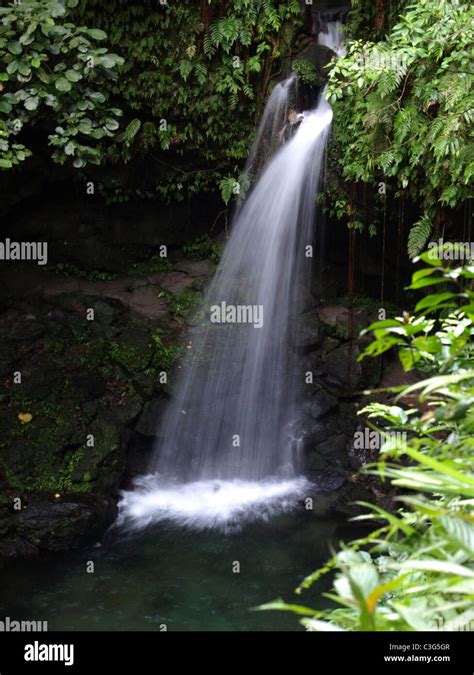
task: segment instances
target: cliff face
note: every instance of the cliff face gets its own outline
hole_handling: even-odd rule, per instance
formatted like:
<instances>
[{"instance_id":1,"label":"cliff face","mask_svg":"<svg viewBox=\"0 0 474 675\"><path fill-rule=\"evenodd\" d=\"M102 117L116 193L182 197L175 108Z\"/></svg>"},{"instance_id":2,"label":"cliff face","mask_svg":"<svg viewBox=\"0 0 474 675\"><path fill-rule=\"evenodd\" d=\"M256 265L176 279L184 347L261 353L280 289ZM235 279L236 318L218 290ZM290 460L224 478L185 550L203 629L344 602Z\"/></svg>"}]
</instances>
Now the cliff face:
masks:
<instances>
[{"instance_id":1,"label":"cliff face","mask_svg":"<svg viewBox=\"0 0 474 675\"><path fill-rule=\"evenodd\" d=\"M2 267L3 310L0 314L1 357L0 362L0 422L3 434L0 443L0 557L33 554L41 550L58 550L76 547L100 535L115 517L118 488L126 478L127 466L145 470L139 451L130 457L129 445L136 423L148 401L166 398L173 364L180 352L180 338L211 268L210 262L185 260L162 263L163 271L157 271L157 259L150 265L131 269L132 274L98 281L72 276L64 277L26 265Z\"/></svg>"}]
</instances>

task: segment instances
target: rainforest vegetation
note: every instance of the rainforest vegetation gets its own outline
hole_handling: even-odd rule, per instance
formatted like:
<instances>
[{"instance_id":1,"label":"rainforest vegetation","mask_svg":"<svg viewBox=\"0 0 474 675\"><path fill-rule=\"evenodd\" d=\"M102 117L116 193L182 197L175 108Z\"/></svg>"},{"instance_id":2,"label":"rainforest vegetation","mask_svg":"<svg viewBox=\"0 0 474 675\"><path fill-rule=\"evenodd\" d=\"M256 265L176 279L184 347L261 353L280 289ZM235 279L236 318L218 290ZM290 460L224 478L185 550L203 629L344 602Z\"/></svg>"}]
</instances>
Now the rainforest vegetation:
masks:
<instances>
[{"instance_id":1,"label":"rainforest vegetation","mask_svg":"<svg viewBox=\"0 0 474 675\"><path fill-rule=\"evenodd\" d=\"M182 356L173 332L199 301L204 277L218 265L221 248L214 238L220 228L225 234L254 178L245 164L257 126L273 88L294 70L309 101L312 91L324 92L334 112L321 189L314 197L318 211L345 245L341 276L350 312L369 309L367 326L350 323L325 337L325 346L346 332L361 329L360 353L349 350L355 368L380 370L388 363L399 362L403 376L396 384L378 388L374 377L361 385L359 421L385 439L378 453L357 472L354 481L374 480L382 493L390 493L390 503L362 500L356 520L370 526L370 534L336 547L326 563L297 586L297 596L263 603L258 609L295 612L307 630L411 631L472 629L474 586L474 289L472 212L474 95L473 80L474 6L467 0L391 0L305 3L292 0L24 0L0 6L0 181L2 193L2 235L22 237L9 222L30 207L27 199L46 193L84 195L90 187L102 209L129 208L133 220L137 202L170 214L183 207L193 223L195 199L210 205L207 231L190 229L173 252L195 285L178 290L160 287L156 302L167 307L170 330L127 325L127 332L140 331L140 340L114 338L113 323L129 321L114 304L131 290L116 287L107 311L115 317L94 332L75 325L67 335L58 328L49 345L57 366L67 371L72 360L96 369L107 381L107 401L94 423L116 448L118 428L126 418L102 421L111 400L133 408L126 420L135 419L155 389L152 381ZM89 492L94 476L87 467L75 489L73 475L84 462L84 447L73 439L58 480L48 461L23 486L27 492ZM314 35L314 12L343 11L346 54L319 62L310 56ZM79 280L85 296L95 290L94 283L115 282L120 271L99 254L92 269L75 260L52 260L47 272ZM156 242L127 265L127 281L182 273L173 260L162 259ZM78 411L60 401L42 403L44 415L62 420L52 437L31 440L38 453L44 444L59 442L60 431ZM326 607L313 609L304 602L304 592L324 577L331 580ZM18 401L10 392L10 379L0 398L6 418ZM20 418L22 432L4 436L13 443L27 435L31 418ZM21 478L7 480L8 488L21 488ZM59 311L74 311L70 297ZM101 457L107 472L119 470ZM140 245L126 240L134 256ZM61 240L76 236L61 230Z\"/></svg>"}]
</instances>

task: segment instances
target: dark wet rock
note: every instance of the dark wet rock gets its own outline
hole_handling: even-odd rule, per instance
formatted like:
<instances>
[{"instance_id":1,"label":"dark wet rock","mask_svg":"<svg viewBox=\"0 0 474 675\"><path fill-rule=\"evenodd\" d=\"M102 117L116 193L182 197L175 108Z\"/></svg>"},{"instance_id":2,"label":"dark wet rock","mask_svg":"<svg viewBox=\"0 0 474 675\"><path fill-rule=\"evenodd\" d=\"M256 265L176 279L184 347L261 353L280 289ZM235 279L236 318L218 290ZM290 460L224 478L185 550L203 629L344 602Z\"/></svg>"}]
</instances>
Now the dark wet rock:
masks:
<instances>
[{"instance_id":1,"label":"dark wet rock","mask_svg":"<svg viewBox=\"0 0 474 675\"><path fill-rule=\"evenodd\" d=\"M315 392L310 400L306 401L303 405L303 409L312 419L318 419L331 410L337 407L338 403L337 398L323 389Z\"/></svg>"},{"instance_id":2,"label":"dark wet rock","mask_svg":"<svg viewBox=\"0 0 474 675\"><path fill-rule=\"evenodd\" d=\"M340 414L338 420L340 430L348 437L353 438L354 431L356 430L359 420L356 409L353 403L344 401L340 401Z\"/></svg>"},{"instance_id":3,"label":"dark wet rock","mask_svg":"<svg viewBox=\"0 0 474 675\"><path fill-rule=\"evenodd\" d=\"M37 339L43 335L45 331L45 326L32 315L29 317L25 318L11 328L9 335L9 339L16 341L32 341Z\"/></svg>"},{"instance_id":4,"label":"dark wet rock","mask_svg":"<svg viewBox=\"0 0 474 675\"><path fill-rule=\"evenodd\" d=\"M150 468L150 464L156 444L156 437L152 435L143 435L135 430L130 435L127 450L127 458L124 476L122 482L122 486L126 488L130 487L136 477L145 474Z\"/></svg>"},{"instance_id":5,"label":"dark wet rock","mask_svg":"<svg viewBox=\"0 0 474 675\"><path fill-rule=\"evenodd\" d=\"M340 433L317 445L317 452L324 457L325 457L330 461L336 458L343 460L347 460L349 439L345 434Z\"/></svg>"},{"instance_id":6,"label":"dark wet rock","mask_svg":"<svg viewBox=\"0 0 474 675\"><path fill-rule=\"evenodd\" d=\"M332 337L326 336L323 341L321 348L321 351L323 355L324 355L332 351L338 347L341 343L341 341L337 339Z\"/></svg>"},{"instance_id":7,"label":"dark wet rock","mask_svg":"<svg viewBox=\"0 0 474 675\"><path fill-rule=\"evenodd\" d=\"M0 494L9 494L6 504L0 500L0 558L26 554L27 549L69 549L75 536L81 542L86 532L103 523L99 511L116 503L119 488L127 476L146 468L150 448L140 457L131 438L149 438L133 430L148 402L163 396L167 387L159 382L163 371L171 375L174 361L179 353L178 342L179 332L185 328L183 311L175 307L171 316L168 295L163 299L164 290L159 285L169 273L119 278L108 281L89 281L84 278L60 278L43 271L30 289L21 287L22 300L0 314L0 339L6 348L0 351L0 375L5 377L0 402ZM201 286L211 266L205 261L183 261L172 274L186 280L186 293L190 284ZM141 420L147 434L157 427L157 411L148 409ZM28 503L28 515L12 513L11 499L20 496ZM61 494L61 505L51 510L51 495ZM14 384L12 375L15 370L21 371L21 384ZM86 312L94 310L93 320L87 321Z\"/></svg>"},{"instance_id":8,"label":"dark wet rock","mask_svg":"<svg viewBox=\"0 0 474 675\"><path fill-rule=\"evenodd\" d=\"M5 561L17 558L34 558L38 556L39 550L37 546L36 546L27 539L26 539L17 535L13 538L8 538L0 539L0 568Z\"/></svg>"},{"instance_id":9,"label":"dark wet rock","mask_svg":"<svg viewBox=\"0 0 474 675\"><path fill-rule=\"evenodd\" d=\"M75 374L70 380L71 387L73 388L78 397L86 403L101 397L106 391L106 382L100 374L94 371L86 371L86 372Z\"/></svg>"},{"instance_id":10,"label":"dark wet rock","mask_svg":"<svg viewBox=\"0 0 474 675\"><path fill-rule=\"evenodd\" d=\"M55 309L48 312L47 316L48 318L53 320L54 321L64 321L66 318L66 314L62 311L58 309Z\"/></svg>"},{"instance_id":11,"label":"dark wet rock","mask_svg":"<svg viewBox=\"0 0 474 675\"><path fill-rule=\"evenodd\" d=\"M211 271L211 263L207 260L201 260L197 261L189 260L182 260L174 264L174 270L185 273L194 278L199 277L205 277L209 275Z\"/></svg>"},{"instance_id":12,"label":"dark wet rock","mask_svg":"<svg viewBox=\"0 0 474 675\"><path fill-rule=\"evenodd\" d=\"M301 319L301 328L296 337L295 347L303 352L310 352L316 348L320 343L323 337L321 329L321 323L318 316L318 309L313 309L302 314Z\"/></svg>"},{"instance_id":13,"label":"dark wet rock","mask_svg":"<svg viewBox=\"0 0 474 675\"><path fill-rule=\"evenodd\" d=\"M322 469L310 472L309 476L318 491L330 493L338 490L347 482L347 472L341 467L335 467L327 463Z\"/></svg>"},{"instance_id":14,"label":"dark wet rock","mask_svg":"<svg viewBox=\"0 0 474 675\"><path fill-rule=\"evenodd\" d=\"M319 453L315 452L310 454L307 463L307 469L308 473L312 476L313 472L320 472L324 470L328 465L328 460Z\"/></svg>"},{"instance_id":15,"label":"dark wet rock","mask_svg":"<svg viewBox=\"0 0 474 675\"><path fill-rule=\"evenodd\" d=\"M320 308L318 314L320 320L327 334L334 338L341 340L357 339L361 330L366 329L370 322L368 315L363 309L355 307L350 308L342 305L327 305Z\"/></svg>"},{"instance_id":16,"label":"dark wet rock","mask_svg":"<svg viewBox=\"0 0 474 675\"><path fill-rule=\"evenodd\" d=\"M329 438L339 433L339 431L337 415L331 415L327 419L319 420L315 420L307 416L301 416L294 425L293 432L296 438L300 439L304 450L312 449Z\"/></svg>"},{"instance_id":17,"label":"dark wet rock","mask_svg":"<svg viewBox=\"0 0 474 675\"><path fill-rule=\"evenodd\" d=\"M86 498L56 503L40 500L32 500L26 509L22 511L16 516L17 522L17 530L20 537L42 550L56 551L74 549L94 540L105 528L112 523L116 515L116 508L113 501L98 497L93 499Z\"/></svg>"},{"instance_id":18,"label":"dark wet rock","mask_svg":"<svg viewBox=\"0 0 474 675\"><path fill-rule=\"evenodd\" d=\"M350 390L355 390L360 386L362 372L360 364L357 360L360 352L359 347L353 343L345 343L324 356L324 365L327 373Z\"/></svg>"},{"instance_id":19,"label":"dark wet rock","mask_svg":"<svg viewBox=\"0 0 474 675\"><path fill-rule=\"evenodd\" d=\"M135 431L144 436L156 436L158 423L163 421L167 408L167 401L160 398L158 399L154 399L146 403L135 427Z\"/></svg>"}]
</instances>

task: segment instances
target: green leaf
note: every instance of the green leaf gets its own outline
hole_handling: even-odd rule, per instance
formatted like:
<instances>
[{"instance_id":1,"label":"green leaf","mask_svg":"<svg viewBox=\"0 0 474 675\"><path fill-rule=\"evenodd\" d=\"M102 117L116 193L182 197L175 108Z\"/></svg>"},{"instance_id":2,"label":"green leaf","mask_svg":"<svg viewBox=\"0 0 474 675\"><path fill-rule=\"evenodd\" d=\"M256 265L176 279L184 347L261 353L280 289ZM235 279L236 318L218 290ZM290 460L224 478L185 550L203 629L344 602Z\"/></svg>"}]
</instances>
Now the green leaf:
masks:
<instances>
[{"instance_id":1,"label":"green leaf","mask_svg":"<svg viewBox=\"0 0 474 675\"><path fill-rule=\"evenodd\" d=\"M431 233L432 227L430 218L425 214L418 222L413 225L409 233L408 242L408 254L411 259L417 256L424 247Z\"/></svg>"},{"instance_id":2,"label":"green leaf","mask_svg":"<svg viewBox=\"0 0 474 675\"><path fill-rule=\"evenodd\" d=\"M83 120L78 126L78 128L79 132L83 134L88 135L92 132L93 128L90 120L86 121L87 120Z\"/></svg>"},{"instance_id":3,"label":"green leaf","mask_svg":"<svg viewBox=\"0 0 474 675\"><path fill-rule=\"evenodd\" d=\"M371 324L366 328L364 332L372 331L376 329L391 327L404 328L404 323L396 319L386 319L384 320L378 321Z\"/></svg>"},{"instance_id":4,"label":"green leaf","mask_svg":"<svg viewBox=\"0 0 474 675\"><path fill-rule=\"evenodd\" d=\"M316 610L306 607L300 605L290 604L285 603L282 599L279 599L274 601L257 606L252 608L252 611L279 610L277 611L290 611L302 615L313 616L319 613Z\"/></svg>"},{"instance_id":5,"label":"green leaf","mask_svg":"<svg viewBox=\"0 0 474 675\"><path fill-rule=\"evenodd\" d=\"M64 151L66 155L70 156L74 154L75 153L76 143L72 141L69 141L66 145Z\"/></svg>"},{"instance_id":6,"label":"green leaf","mask_svg":"<svg viewBox=\"0 0 474 675\"><path fill-rule=\"evenodd\" d=\"M101 103L105 102L106 98L101 92L93 92L89 94L89 98L94 102L97 103Z\"/></svg>"},{"instance_id":7,"label":"green leaf","mask_svg":"<svg viewBox=\"0 0 474 675\"><path fill-rule=\"evenodd\" d=\"M420 360L421 356L418 351L412 349L406 348L402 348L399 352L399 359L402 365L405 372L411 370L416 364Z\"/></svg>"},{"instance_id":8,"label":"green leaf","mask_svg":"<svg viewBox=\"0 0 474 675\"><path fill-rule=\"evenodd\" d=\"M0 112L3 113L7 114L11 112L12 108L12 106L8 101L4 100L0 100Z\"/></svg>"},{"instance_id":9,"label":"green leaf","mask_svg":"<svg viewBox=\"0 0 474 675\"><path fill-rule=\"evenodd\" d=\"M13 60L8 64L6 69L7 73L11 75L18 71L19 62L15 60Z\"/></svg>"},{"instance_id":10,"label":"green leaf","mask_svg":"<svg viewBox=\"0 0 474 675\"><path fill-rule=\"evenodd\" d=\"M18 71L22 76L27 77L31 74L31 69L28 63L21 61L18 65Z\"/></svg>"},{"instance_id":11,"label":"green leaf","mask_svg":"<svg viewBox=\"0 0 474 675\"><path fill-rule=\"evenodd\" d=\"M438 560L409 560L400 564L402 569L420 570L421 571L434 572L474 579L474 571L462 565L453 562L449 562Z\"/></svg>"},{"instance_id":12,"label":"green leaf","mask_svg":"<svg viewBox=\"0 0 474 675\"><path fill-rule=\"evenodd\" d=\"M440 352L442 346L440 339L436 336L420 336L415 338L413 342L413 346L422 351L432 354L436 354Z\"/></svg>"},{"instance_id":13,"label":"green leaf","mask_svg":"<svg viewBox=\"0 0 474 675\"><path fill-rule=\"evenodd\" d=\"M344 631L344 629L338 626L333 623L312 618L303 618L300 622L308 631L329 632L340 631Z\"/></svg>"},{"instance_id":14,"label":"green leaf","mask_svg":"<svg viewBox=\"0 0 474 675\"><path fill-rule=\"evenodd\" d=\"M66 78L61 76L56 80L55 85L56 89L59 91L63 92L67 92L71 90L72 86L70 82Z\"/></svg>"},{"instance_id":15,"label":"green leaf","mask_svg":"<svg viewBox=\"0 0 474 675\"><path fill-rule=\"evenodd\" d=\"M15 55L19 55L22 51L22 45L17 41L12 41L8 43L7 47L10 53L11 53Z\"/></svg>"},{"instance_id":16,"label":"green leaf","mask_svg":"<svg viewBox=\"0 0 474 675\"><path fill-rule=\"evenodd\" d=\"M68 69L64 74L68 81L73 83L77 82L82 79L82 74L76 70L70 69Z\"/></svg>"},{"instance_id":17,"label":"green leaf","mask_svg":"<svg viewBox=\"0 0 474 675\"><path fill-rule=\"evenodd\" d=\"M110 118L106 120L106 125L105 123L106 128L110 131L113 131L119 128L119 124L117 120Z\"/></svg>"},{"instance_id":18,"label":"green leaf","mask_svg":"<svg viewBox=\"0 0 474 675\"><path fill-rule=\"evenodd\" d=\"M457 297L457 293L446 292L442 292L444 293L431 294L420 300L415 307L415 311L418 312L422 310L430 309L434 309L438 305L446 301ZM453 302L453 306L455 306Z\"/></svg>"},{"instance_id":19,"label":"green leaf","mask_svg":"<svg viewBox=\"0 0 474 675\"><path fill-rule=\"evenodd\" d=\"M474 554L474 524L460 517L447 516L443 516L439 519L441 524L451 537L461 546L471 554Z\"/></svg>"},{"instance_id":20,"label":"green leaf","mask_svg":"<svg viewBox=\"0 0 474 675\"><path fill-rule=\"evenodd\" d=\"M37 109L38 108L39 100L38 96L30 96L25 100L24 105L27 110L32 111Z\"/></svg>"},{"instance_id":21,"label":"green leaf","mask_svg":"<svg viewBox=\"0 0 474 675\"><path fill-rule=\"evenodd\" d=\"M425 277L419 279L411 284L408 288L413 290L418 289L432 285L443 283L447 283L446 278L442 277L436 277L430 276L429 278Z\"/></svg>"},{"instance_id":22,"label":"green leaf","mask_svg":"<svg viewBox=\"0 0 474 675\"><path fill-rule=\"evenodd\" d=\"M107 38L107 33L99 29L93 28L91 28L86 30L86 34L90 37L94 39L99 41L104 40Z\"/></svg>"}]
</instances>

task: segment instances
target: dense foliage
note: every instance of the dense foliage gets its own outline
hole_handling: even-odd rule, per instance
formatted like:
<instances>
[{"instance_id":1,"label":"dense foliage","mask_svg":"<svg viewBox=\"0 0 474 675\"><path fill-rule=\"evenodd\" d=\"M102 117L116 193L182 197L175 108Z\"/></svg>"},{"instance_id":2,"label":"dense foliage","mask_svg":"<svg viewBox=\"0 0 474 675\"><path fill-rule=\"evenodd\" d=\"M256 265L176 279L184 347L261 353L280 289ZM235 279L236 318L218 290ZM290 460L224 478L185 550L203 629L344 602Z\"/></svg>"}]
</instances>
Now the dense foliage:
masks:
<instances>
[{"instance_id":1,"label":"dense foliage","mask_svg":"<svg viewBox=\"0 0 474 675\"><path fill-rule=\"evenodd\" d=\"M359 38L350 42L347 56L333 64L330 73L329 95L334 107L334 132L338 150L338 161L343 167L342 178L350 184L365 184L376 201L380 184L386 185L381 193L410 199L419 211L419 218L410 231L408 245L409 255L413 256L423 249L435 225L438 235L458 220L455 210L472 195L471 185L474 172L472 129L474 110L472 45L474 37L474 10L468 0L420 0L415 3L401 3L401 14L393 28L379 41L360 40L360 23L365 11L357 3L350 17L349 27ZM357 208L346 185L333 192L332 210L339 216L345 216L352 227L361 227L367 215ZM375 214L371 224L373 231L380 221Z\"/></svg>"},{"instance_id":2,"label":"dense foliage","mask_svg":"<svg viewBox=\"0 0 474 675\"><path fill-rule=\"evenodd\" d=\"M378 322L369 327L375 338L363 356L380 354L395 347L406 370L417 369L422 379L410 386L397 388L394 405L371 403L361 411L368 425L385 436L378 463L363 469L398 487L402 493L397 511L390 513L373 504L362 504L372 512L361 517L379 527L366 538L355 541L337 553L327 566L304 580L297 592L307 588L324 573L335 570L334 590L327 596L339 607L319 611L278 601L262 607L268 609L287 609L303 615L302 623L308 630L471 630L473 620L474 572L474 372L472 365L474 346L474 293L472 289L474 265L450 266L444 261L443 249L434 254L432 249L420 256L429 266L414 273L411 289L435 285L443 290L423 297L418 303L413 314Z\"/></svg>"},{"instance_id":3,"label":"dense foliage","mask_svg":"<svg viewBox=\"0 0 474 675\"><path fill-rule=\"evenodd\" d=\"M69 21L69 9L77 4L77 0L24 0L0 8L0 159L0 168L7 169L22 162L31 154L31 149L16 140L26 126L39 124L53 147L52 158L61 164L70 159L77 169L89 163L99 164L102 154L102 139L112 137L119 124L116 118L122 113L119 109L107 106L107 83L117 78L117 66L123 63L122 58L97 45L107 37L104 32L95 28L79 27Z\"/></svg>"},{"instance_id":4,"label":"dense foliage","mask_svg":"<svg viewBox=\"0 0 474 675\"><path fill-rule=\"evenodd\" d=\"M218 189L224 178L229 180L221 187L234 186L249 148L256 120L261 111L269 85L282 71L282 57L288 55L292 28L300 13L297 0L244 0L164 3L115 0L83 0L77 10L78 18L96 25L107 32L109 45L125 59L120 79L106 87L125 111L125 128L110 153L110 162L119 166L128 161L130 170L101 174L100 182L109 199L123 200L132 195L181 201L192 195Z\"/></svg>"}]
</instances>

